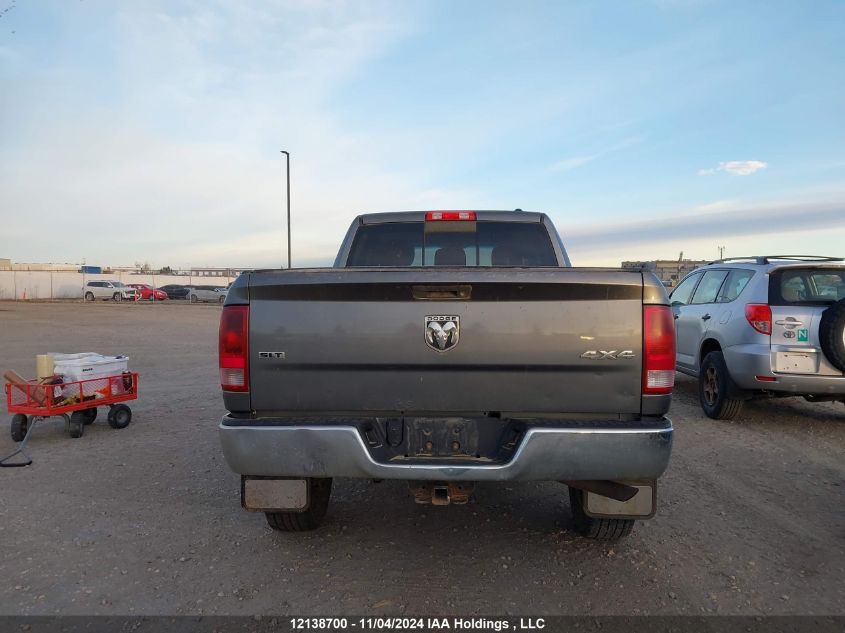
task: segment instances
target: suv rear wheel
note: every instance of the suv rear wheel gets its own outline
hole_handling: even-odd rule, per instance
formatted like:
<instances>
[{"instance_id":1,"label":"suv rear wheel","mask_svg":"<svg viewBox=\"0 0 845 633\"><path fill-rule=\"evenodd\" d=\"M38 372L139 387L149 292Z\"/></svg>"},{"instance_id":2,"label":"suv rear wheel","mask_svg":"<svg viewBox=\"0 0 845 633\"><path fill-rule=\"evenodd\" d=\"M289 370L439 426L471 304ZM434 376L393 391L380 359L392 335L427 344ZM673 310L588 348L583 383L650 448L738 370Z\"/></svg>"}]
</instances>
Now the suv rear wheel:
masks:
<instances>
[{"instance_id":1,"label":"suv rear wheel","mask_svg":"<svg viewBox=\"0 0 845 633\"><path fill-rule=\"evenodd\" d=\"M280 531L297 532L314 530L320 526L326 514L331 494L332 478L308 478L310 498L309 508L303 512L266 512L265 515L268 523L272 529Z\"/></svg>"},{"instance_id":2,"label":"suv rear wheel","mask_svg":"<svg viewBox=\"0 0 845 633\"><path fill-rule=\"evenodd\" d=\"M714 419L727 420L735 418L741 411L744 401L730 397L730 393L735 388L729 374L722 352L716 351L707 354L701 364L699 375L699 396L701 407L707 416Z\"/></svg>"}]
</instances>

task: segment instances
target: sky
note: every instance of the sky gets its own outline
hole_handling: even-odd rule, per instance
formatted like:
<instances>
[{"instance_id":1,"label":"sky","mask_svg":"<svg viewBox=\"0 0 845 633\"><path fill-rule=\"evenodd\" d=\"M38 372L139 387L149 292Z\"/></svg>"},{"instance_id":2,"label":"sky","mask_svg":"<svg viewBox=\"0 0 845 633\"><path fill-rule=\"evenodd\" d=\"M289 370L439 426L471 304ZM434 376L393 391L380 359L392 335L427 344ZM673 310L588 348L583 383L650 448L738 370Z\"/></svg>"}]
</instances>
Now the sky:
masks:
<instances>
[{"instance_id":1,"label":"sky","mask_svg":"<svg viewBox=\"0 0 845 633\"><path fill-rule=\"evenodd\" d=\"M813 2L673 0L579 2L242 0L232 1L122 0L0 0L0 255L21 262L67 262L109 265L276 267L287 261L285 150L290 151L293 266L329 265L352 219L359 213L396 210L515 209L546 212L554 221L576 266L618 266L622 260L669 258L715 259L721 246L726 256L797 253L845 256L845 3L838 0Z\"/></svg>"}]
</instances>

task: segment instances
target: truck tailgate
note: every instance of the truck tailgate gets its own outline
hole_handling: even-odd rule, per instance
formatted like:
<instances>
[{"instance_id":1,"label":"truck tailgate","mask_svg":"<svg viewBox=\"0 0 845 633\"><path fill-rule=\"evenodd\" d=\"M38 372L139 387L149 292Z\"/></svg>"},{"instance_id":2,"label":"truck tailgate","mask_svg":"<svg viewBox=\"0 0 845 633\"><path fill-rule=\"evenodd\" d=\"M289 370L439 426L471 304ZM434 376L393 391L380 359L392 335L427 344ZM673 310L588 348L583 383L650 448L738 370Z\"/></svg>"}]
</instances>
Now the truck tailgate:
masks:
<instances>
[{"instance_id":1,"label":"truck tailgate","mask_svg":"<svg viewBox=\"0 0 845 633\"><path fill-rule=\"evenodd\" d=\"M641 273L592 269L416 269L388 270L356 269L321 269L259 272L250 275L250 388L252 409L258 412L471 412L633 414L640 411L643 282ZM442 349L426 340L427 316L442 324L454 316L459 336Z\"/></svg>"}]
</instances>

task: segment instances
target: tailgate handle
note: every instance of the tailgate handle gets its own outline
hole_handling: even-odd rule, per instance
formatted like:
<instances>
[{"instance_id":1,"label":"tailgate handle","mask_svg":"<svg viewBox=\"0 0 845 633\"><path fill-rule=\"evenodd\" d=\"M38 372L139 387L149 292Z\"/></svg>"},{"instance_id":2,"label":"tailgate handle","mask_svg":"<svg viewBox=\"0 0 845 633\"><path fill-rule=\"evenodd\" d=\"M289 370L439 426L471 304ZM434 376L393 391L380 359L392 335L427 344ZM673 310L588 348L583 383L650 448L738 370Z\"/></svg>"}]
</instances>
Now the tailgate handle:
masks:
<instances>
[{"instance_id":1,"label":"tailgate handle","mask_svg":"<svg viewBox=\"0 0 845 633\"><path fill-rule=\"evenodd\" d=\"M417 300L465 300L471 298L471 291L472 287L469 285L457 285L439 286L431 285L421 286L417 285L412 287L413 298Z\"/></svg>"}]
</instances>

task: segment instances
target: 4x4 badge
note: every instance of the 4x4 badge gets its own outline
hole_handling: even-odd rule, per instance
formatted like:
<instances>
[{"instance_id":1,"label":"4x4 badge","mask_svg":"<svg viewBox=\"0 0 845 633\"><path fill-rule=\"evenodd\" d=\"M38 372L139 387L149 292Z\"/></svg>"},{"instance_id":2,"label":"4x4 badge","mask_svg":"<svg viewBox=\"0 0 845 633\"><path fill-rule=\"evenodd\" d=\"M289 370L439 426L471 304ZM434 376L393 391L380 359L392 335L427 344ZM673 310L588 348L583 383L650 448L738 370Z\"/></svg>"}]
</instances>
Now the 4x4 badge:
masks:
<instances>
[{"instance_id":1,"label":"4x4 badge","mask_svg":"<svg viewBox=\"0 0 845 633\"><path fill-rule=\"evenodd\" d=\"M428 346L438 352L445 352L455 347L459 343L460 329L460 323L459 316L431 315L425 317L425 323L424 330L425 340Z\"/></svg>"},{"instance_id":2,"label":"4x4 badge","mask_svg":"<svg viewBox=\"0 0 845 633\"><path fill-rule=\"evenodd\" d=\"M635 354L630 350L617 351L617 350L606 351L602 350L590 350L581 354L581 358L596 360L613 360L634 358Z\"/></svg>"}]
</instances>

